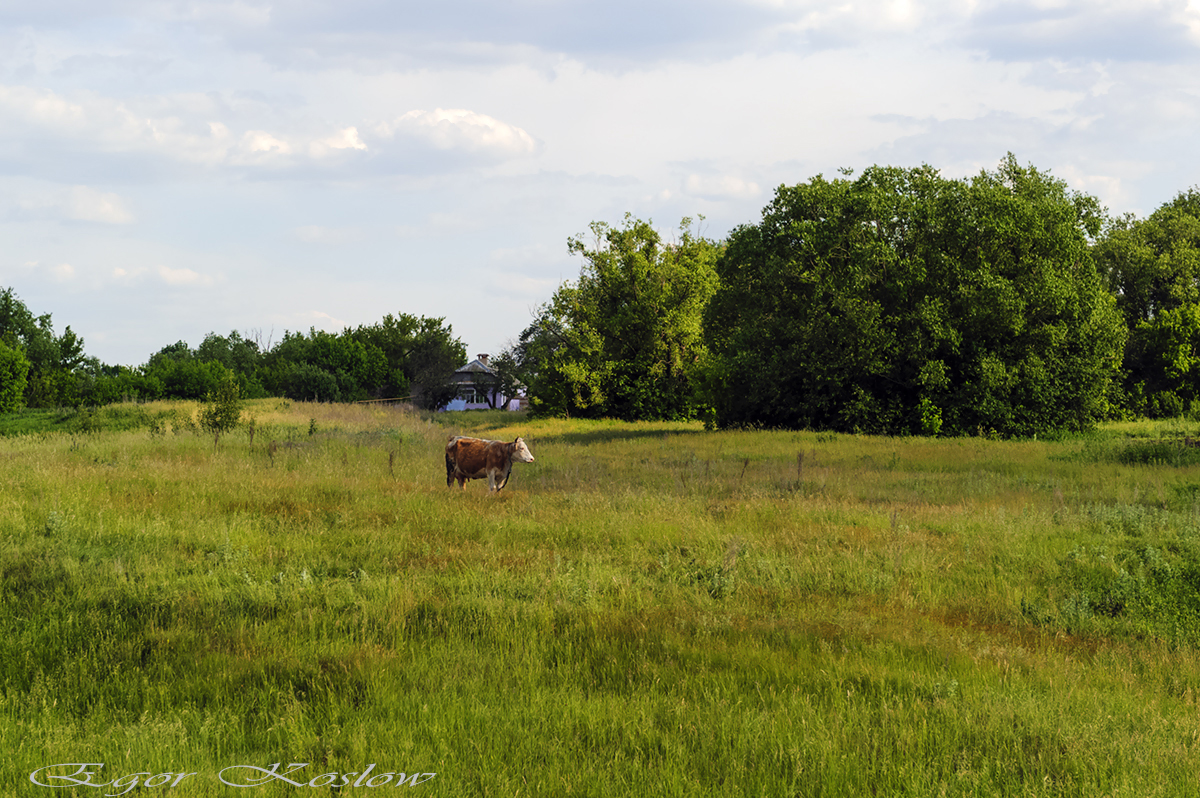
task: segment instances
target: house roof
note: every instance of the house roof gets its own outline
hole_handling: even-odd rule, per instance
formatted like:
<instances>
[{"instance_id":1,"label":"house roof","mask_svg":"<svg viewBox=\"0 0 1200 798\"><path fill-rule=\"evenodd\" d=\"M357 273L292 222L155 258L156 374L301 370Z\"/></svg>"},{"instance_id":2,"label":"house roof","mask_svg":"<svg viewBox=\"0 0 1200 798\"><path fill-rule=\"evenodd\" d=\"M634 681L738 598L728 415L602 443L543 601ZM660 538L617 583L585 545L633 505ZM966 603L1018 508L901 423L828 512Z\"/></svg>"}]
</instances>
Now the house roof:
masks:
<instances>
[{"instance_id":1,"label":"house roof","mask_svg":"<svg viewBox=\"0 0 1200 798\"><path fill-rule=\"evenodd\" d=\"M496 371L484 361L485 355L470 362L454 372L453 382L460 384L474 384L478 386L491 387L492 390L497 390L500 378ZM513 386L519 391L525 391L527 387L518 382ZM488 375L494 378L493 380L479 380L477 375Z\"/></svg>"},{"instance_id":2,"label":"house roof","mask_svg":"<svg viewBox=\"0 0 1200 798\"><path fill-rule=\"evenodd\" d=\"M454 372L457 374L478 373L495 374L495 370L476 358Z\"/></svg>"}]
</instances>

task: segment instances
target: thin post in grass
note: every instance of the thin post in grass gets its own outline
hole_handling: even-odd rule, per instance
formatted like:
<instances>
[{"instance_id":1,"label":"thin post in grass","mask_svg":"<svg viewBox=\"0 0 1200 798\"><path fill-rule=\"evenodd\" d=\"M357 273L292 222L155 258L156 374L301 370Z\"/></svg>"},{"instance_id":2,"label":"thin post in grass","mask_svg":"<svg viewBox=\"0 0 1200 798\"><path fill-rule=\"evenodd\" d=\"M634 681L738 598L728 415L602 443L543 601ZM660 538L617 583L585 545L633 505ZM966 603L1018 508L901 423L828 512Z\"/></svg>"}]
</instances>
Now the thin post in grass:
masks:
<instances>
[{"instance_id":1,"label":"thin post in grass","mask_svg":"<svg viewBox=\"0 0 1200 798\"><path fill-rule=\"evenodd\" d=\"M739 482L743 479L750 462L750 457L744 458L743 468L741 472L739 478Z\"/></svg>"}]
</instances>

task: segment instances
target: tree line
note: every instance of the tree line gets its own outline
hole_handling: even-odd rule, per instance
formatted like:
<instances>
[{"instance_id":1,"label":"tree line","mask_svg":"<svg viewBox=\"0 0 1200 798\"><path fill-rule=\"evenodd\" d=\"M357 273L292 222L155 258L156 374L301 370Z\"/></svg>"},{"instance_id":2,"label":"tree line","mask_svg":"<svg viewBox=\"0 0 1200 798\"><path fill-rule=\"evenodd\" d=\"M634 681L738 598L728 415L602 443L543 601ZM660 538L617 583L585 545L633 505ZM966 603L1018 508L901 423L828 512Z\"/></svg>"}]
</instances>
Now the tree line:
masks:
<instances>
[{"instance_id":1,"label":"tree line","mask_svg":"<svg viewBox=\"0 0 1200 798\"><path fill-rule=\"evenodd\" d=\"M0 292L0 413L27 407L36 408L102 405L124 400L199 399L218 394L226 383L232 382L243 399L276 396L312 401L352 401L375 398L404 399L430 409L444 406L457 392L452 373L465 362L466 348L443 319L389 314L376 324L343 330L340 335L312 329L306 334L288 332L273 346L232 331L227 337L211 332L194 350L184 340L161 348L139 367L106 365L83 354L83 341L68 328L60 335L55 335L50 315L34 317L10 287Z\"/></svg>"},{"instance_id":2,"label":"tree line","mask_svg":"<svg viewBox=\"0 0 1200 798\"><path fill-rule=\"evenodd\" d=\"M894 434L1023 436L1086 429L1103 419L1200 415L1200 188L1185 191L1146 218L1109 217L1096 199L1009 155L996 168L965 179L947 179L929 165L909 169L881 166L778 188L759 221L738 226L723 240L707 239L686 217L669 240L648 222L627 214L621 223L594 222L590 235L568 238L568 251L582 259L579 279L563 283L514 341L491 360L501 393L527 391L532 415L636 420L704 420L709 427L766 427ZM163 348L137 368L106 366L83 354L83 341L68 328L57 336L49 316L34 317L9 288L0 293L0 409L107 403L125 398L203 398L231 379L244 397L279 396L324 402L400 396L432 409L444 406L457 392L450 375L466 361L466 349L444 320L402 314L340 333L287 333L273 346L237 334L210 335L194 350L182 341Z\"/></svg>"},{"instance_id":3,"label":"tree line","mask_svg":"<svg viewBox=\"0 0 1200 798\"><path fill-rule=\"evenodd\" d=\"M498 361L529 387L533 414L640 419L703 418L709 426L811 429L892 434L1024 436L1087 429L1100 420L1134 416L1200 415L1200 191L1186 191L1145 219L1108 217L1098 201L1009 154L996 169L968 179L945 179L936 169L881 167L779 188L758 223L741 225L720 242L699 237L685 218L677 240L666 241L647 223L627 215L622 225L592 224L593 244L571 238L568 248L583 259L579 280L564 283Z\"/></svg>"}]
</instances>

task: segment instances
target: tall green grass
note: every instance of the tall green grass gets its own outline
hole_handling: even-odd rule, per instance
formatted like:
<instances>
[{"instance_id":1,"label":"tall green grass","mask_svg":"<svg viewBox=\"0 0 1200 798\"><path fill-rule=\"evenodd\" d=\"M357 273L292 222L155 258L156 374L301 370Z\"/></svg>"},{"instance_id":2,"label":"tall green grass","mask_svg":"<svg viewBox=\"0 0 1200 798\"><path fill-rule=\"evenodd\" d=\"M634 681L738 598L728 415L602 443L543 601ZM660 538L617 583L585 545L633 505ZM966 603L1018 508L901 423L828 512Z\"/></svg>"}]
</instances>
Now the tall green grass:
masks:
<instances>
[{"instance_id":1,"label":"tall green grass","mask_svg":"<svg viewBox=\"0 0 1200 798\"><path fill-rule=\"evenodd\" d=\"M169 795L295 794L283 781L245 791L223 787L216 774L230 766L304 763L302 782L329 773L437 773L411 790L440 795L1186 795L1196 792L1198 657L1197 468L1091 456L1097 441L1120 445L1125 430L1062 442L898 439L786 432L705 432L693 425L529 420L499 412L424 416L407 410L265 401L250 404L254 426L214 441L194 431L194 405L145 405L143 425L0 438L0 743L6 752L0 790L8 794L100 795L124 787L49 790L31 785L28 773L52 763L104 762L103 775L190 773ZM518 465L505 492L491 497L481 482L447 490L442 462L445 439L459 433L529 441L537 461Z\"/></svg>"}]
</instances>

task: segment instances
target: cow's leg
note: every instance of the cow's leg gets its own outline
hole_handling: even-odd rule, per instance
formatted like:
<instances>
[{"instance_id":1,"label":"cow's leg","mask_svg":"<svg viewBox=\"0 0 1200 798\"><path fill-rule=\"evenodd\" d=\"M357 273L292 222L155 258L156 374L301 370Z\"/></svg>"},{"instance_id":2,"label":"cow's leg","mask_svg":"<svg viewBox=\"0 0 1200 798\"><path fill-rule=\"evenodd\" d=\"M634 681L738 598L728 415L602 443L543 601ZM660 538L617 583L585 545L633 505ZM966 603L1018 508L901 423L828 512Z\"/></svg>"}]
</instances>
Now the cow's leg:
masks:
<instances>
[{"instance_id":1,"label":"cow's leg","mask_svg":"<svg viewBox=\"0 0 1200 798\"><path fill-rule=\"evenodd\" d=\"M511 466L509 471L504 472L502 476L497 476L496 480L497 484L495 490L498 492L506 486L511 472Z\"/></svg>"},{"instance_id":2,"label":"cow's leg","mask_svg":"<svg viewBox=\"0 0 1200 798\"><path fill-rule=\"evenodd\" d=\"M455 464L448 453L446 456L446 466L447 474L446 481L447 487L452 487L454 480Z\"/></svg>"}]
</instances>

